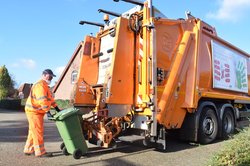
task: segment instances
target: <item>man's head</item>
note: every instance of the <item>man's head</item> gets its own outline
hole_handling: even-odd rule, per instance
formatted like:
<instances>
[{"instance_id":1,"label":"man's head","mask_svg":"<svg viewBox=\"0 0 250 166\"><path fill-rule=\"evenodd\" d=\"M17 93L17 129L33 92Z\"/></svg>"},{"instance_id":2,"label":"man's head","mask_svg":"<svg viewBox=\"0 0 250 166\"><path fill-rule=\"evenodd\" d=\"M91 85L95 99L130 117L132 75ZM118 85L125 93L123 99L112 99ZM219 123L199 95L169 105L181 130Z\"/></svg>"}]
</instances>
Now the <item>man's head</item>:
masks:
<instances>
[{"instance_id":1,"label":"man's head","mask_svg":"<svg viewBox=\"0 0 250 166\"><path fill-rule=\"evenodd\" d=\"M48 84L49 85L50 84L52 79L54 79L52 78L57 76L55 75L54 75L51 69L45 69L42 74L42 79L46 81Z\"/></svg>"}]
</instances>

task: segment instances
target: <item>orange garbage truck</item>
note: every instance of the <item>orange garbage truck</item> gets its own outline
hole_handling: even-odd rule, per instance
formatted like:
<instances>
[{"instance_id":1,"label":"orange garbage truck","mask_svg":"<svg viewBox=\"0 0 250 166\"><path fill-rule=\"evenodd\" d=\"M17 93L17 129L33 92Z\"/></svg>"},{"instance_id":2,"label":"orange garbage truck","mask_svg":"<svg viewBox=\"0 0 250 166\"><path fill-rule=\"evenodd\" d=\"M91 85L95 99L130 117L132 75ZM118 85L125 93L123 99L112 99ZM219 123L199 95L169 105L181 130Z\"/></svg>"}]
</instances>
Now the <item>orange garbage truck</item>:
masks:
<instances>
[{"instance_id":1,"label":"orange garbage truck","mask_svg":"<svg viewBox=\"0 0 250 166\"><path fill-rule=\"evenodd\" d=\"M193 16L187 11L185 19L169 19L152 5L152 0L141 2L137 0L119 0L125 2L135 4L134 8L121 14L102 9L98 11L105 13L104 24L80 20L80 24L89 24L101 27L95 36L91 35L85 37L82 47L80 66L78 77L74 92L74 106L78 108L84 113L82 127L85 138L91 143L104 147L109 147L115 145L115 140L121 136L138 134L144 136L143 144L148 145L154 145L162 150L166 149L166 132L171 131L178 131L179 136L187 140L205 144L211 143L217 138L227 138L233 133L236 127L249 124L250 110L249 74L250 70L249 54L229 43L218 36L215 28L200 19ZM115 17L109 20L109 16Z\"/></svg>"}]
</instances>

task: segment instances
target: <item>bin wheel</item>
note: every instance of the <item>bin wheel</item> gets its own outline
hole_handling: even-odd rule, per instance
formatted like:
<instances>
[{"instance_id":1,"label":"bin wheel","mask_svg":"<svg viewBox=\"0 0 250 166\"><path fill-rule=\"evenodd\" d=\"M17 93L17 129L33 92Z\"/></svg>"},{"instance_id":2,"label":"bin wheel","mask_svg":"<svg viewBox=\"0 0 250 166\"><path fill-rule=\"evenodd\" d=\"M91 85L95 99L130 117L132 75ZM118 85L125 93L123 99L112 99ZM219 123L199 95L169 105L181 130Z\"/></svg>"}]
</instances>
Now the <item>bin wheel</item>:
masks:
<instances>
[{"instance_id":1,"label":"bin wheel","mask_svg":"<svg viewBox=\"0 0 250 166\"><path fill-rule=\"evenodd\" d=\"M63 147L62 152L65 156L69 155L68 151L67 151L66 147Z\"/></svg>"},{"instance_id":2,"label":"bin wheel","mask_svg":"<svg viewBox=\"0 0 250 166\"><path fill-rule=\"evenodd\" d=\"M74 159L80 159L80 158L82 155L82 153L80 149L76 149L73 153L73 154Z\"/></svg>"},{"instance_id":3,"label":"bin wheel","mask_svg":"<svg viewBox=\"0 0 250 166\"><path fill-rule=\"evenodd\" d=\"M60 148L62 151L65 146L64 141L63 143L61 143Z\"/></svg>"}]
</instances>

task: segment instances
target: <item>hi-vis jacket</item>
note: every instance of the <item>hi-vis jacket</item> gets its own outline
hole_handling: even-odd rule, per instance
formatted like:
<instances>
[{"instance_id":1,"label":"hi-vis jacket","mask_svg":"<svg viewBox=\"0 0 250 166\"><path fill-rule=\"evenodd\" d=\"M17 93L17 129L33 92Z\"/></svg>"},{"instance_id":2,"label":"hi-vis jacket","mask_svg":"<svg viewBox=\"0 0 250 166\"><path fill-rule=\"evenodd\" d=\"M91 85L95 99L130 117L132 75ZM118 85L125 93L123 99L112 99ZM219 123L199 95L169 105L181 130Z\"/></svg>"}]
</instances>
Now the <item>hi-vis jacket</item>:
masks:
<instances>
[{"instance_id":1,"label":"hi-vis jacket","mask_svg":"<svg viewBox=\"0 0 250 166\"><path fill-rule=\"evenodd\" d=\"M41 80L39 81L33 85L29 96L26 103L25 107L25 111L28 112L40 113L44 114L49 111L51 106L55 107L57 106L49 88L48 84L43 80Z\"/></svg>"}]
</instances>

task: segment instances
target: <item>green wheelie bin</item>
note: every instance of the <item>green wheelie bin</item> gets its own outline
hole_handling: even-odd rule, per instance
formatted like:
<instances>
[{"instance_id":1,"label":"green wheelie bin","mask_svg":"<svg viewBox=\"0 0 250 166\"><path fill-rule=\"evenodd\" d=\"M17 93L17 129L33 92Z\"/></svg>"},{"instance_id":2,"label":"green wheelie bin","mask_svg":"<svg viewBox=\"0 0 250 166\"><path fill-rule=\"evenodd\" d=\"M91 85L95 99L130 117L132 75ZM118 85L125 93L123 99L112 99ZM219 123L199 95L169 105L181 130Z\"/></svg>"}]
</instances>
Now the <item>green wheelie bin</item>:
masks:
<instances>
[{"instance_id":1,"label":"green wheelie bin","mask_svg":"<svg viewBox=\"0 0 250 166\"><path fill-rule=\"evenodd\" d=\"M63 152L64 155L72 154L75 159L79 159L81 156L86 154L88 149L86 142L83 135L81 126L80 121L81 116L78 112L78 109L74 108L68 108L59 112L53 116L53 120L55 120L57 128L63 141L61 148Z\"/></svg>"}]
</instances>

